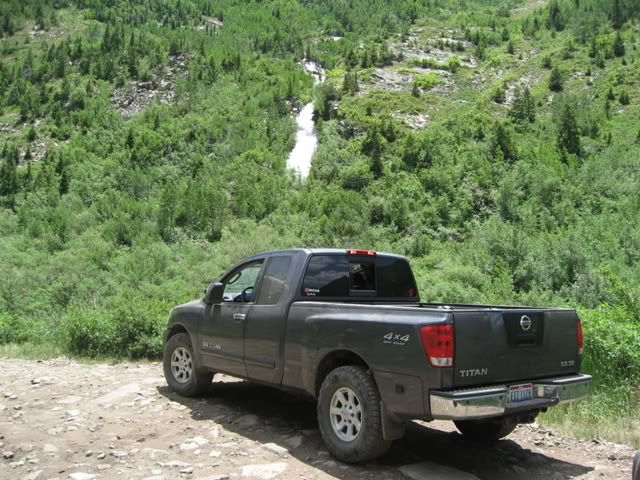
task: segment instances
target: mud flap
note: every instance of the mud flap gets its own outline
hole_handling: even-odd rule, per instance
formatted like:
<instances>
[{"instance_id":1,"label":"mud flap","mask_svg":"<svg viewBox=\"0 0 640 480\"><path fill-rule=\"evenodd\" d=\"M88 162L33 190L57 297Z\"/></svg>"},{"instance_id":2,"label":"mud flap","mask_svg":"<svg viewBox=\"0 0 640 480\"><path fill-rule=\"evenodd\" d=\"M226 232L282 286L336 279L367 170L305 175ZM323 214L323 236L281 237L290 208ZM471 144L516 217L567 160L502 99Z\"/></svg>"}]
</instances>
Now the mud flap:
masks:
<instances>
[{"instance_id":1,"label":"mud flap","mask_svg":"<svg viewBox=\"0 0 640 480\"><path fill-rule=\"evenodd\" d=\"M396 416L388 412L383 401L380 401L380 407L383 439L389 441L400 439L404 436L406 428L406 422L405 422Z\"/></svg>"}]
</instances>

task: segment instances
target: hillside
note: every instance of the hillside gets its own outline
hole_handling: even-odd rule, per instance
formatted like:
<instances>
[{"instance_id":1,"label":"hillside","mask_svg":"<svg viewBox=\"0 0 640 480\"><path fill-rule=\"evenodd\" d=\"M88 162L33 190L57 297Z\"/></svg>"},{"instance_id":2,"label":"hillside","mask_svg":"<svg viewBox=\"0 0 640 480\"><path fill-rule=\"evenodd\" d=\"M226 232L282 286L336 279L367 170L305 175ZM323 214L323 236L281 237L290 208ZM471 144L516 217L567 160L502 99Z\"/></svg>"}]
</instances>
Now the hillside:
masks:
<instances>
[{"instance_id":1,"label":"hillside","mask_svg":"<svg viewBox=\"0 0 640 480\"><path fill-rule=\"evenodd\" d=\"M288 246L368 247L409 255L416 272L422 299L433 301L550 304L579 306L587 333L587 367L602 385L620 386L573 414L594 420L617 411L621 426L638 403L640 286L640 0L558 0L525 2L496 0L271 0L247 2L228 0L7 0L0 9L0 342L53 345L75 355L157 356L166 314L173 305L194 297L232 262L255 251ZM309 177L303 180L285 168L296 138L295 111L313 99L318 142ZM327 80L317 87L301 65L305 59L317 62L326 70ZM637 416L629 438L613 424L609 436L640 444Z\"/></svg>"}]
</instances>

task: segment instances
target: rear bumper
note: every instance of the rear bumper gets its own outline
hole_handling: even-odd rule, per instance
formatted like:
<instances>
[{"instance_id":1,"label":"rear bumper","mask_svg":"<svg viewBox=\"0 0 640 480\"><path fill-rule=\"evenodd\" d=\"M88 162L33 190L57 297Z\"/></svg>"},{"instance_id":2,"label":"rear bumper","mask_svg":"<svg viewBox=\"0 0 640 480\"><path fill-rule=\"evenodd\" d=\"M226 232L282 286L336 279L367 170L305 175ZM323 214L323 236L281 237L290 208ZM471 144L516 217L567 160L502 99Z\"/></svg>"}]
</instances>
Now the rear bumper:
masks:
<instances>
[{"instance_id":1,"label":"rear bumper","mask_svg":"<svg viewBox=\"0 0 640 480\"><path fill-rule=\"evenodd\" d=\"M430 396L431 416L435 419L462 420L467 419L477 419L501 416L530 410L534 410L572 401L588 396L591 390L592 377L588 375L573 375L519 383L531 383L533 387L533 399L515 403L510 402L508 385L502 385L473 389L446 391L431 391Z\"/></svg>"}]
</instances>

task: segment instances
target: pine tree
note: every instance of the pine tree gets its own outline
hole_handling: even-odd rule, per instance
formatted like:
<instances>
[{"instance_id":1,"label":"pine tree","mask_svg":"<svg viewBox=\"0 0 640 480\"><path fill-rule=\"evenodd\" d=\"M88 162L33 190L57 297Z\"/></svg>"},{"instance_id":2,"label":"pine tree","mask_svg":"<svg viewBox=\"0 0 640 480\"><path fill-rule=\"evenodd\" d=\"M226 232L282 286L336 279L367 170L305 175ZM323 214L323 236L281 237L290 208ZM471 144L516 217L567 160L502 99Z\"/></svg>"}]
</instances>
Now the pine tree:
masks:
<instances>
[{"instance_id":1,"label":"pine tree","mask_svg":"<svg viewBox=\"0 0 640 480\"><path fill-rule=\"evenodd\" d=\"M614 0L610 16L613 27L617 30L621 28L625 20L624 17L620 0Z\"/></svg>"},{"instance_id":2,"label":"pine tree","mask_svg":"<svg viewBox=\"0 0 640 480\"><path fill-rule=\"evenodd\" d=\"M15 209L15 196L18 192L17 165L13 157L14 156L8 156L3 162L0 168L0 196L5 197L4 203L8 208Z\"/></svg>"},{"instance_id":3,"label":"pine tree","mask_svg":"<svg viewBox=\"0 0 640 480\"><path fill-rule=\"evenodd\" d=\"M561 12L557 0L552 0L549 6L549 13L547 22L547 26L550 30L554 29L557 31L561 31L564 27L563 21L561 17Z\"/></svg>"},{"instance_id":4,"label":"pine tree","mask_svg":"<svg viewBox=\"0 0 640 480\"><path fill-rule=\"evenodd\" d=\"M625 48L624 43L621 36L620 31L617 31L616 34L614 41L613 48L613 52L616 57L623 57L625 54Z\"/></svg>"},{"instance_id":5,"label":"pine tree","mask_svg":"<svg viewBox=\"0 0 640 480\"><path fill-rule=\"evenodd\" d=\"M510 132L509 131L502 122L497 122L495 128L495 132L491 142L491 150L495 158L500 154L505 161L512 162L516 157L515 149L513 143Z\"/></svg>"},{"instance_id":6,"label":"pine tree","mask_svg":"<svg viewBox=\"0 0 640 480\"><path fill-rule=\"evenodd\" d=\"M67 171L66 164L64 160L62 155L59 155L58 162L55 169L56 174L59 176L59 193L62 195L68 193L69 189L70 179Z\"/></svg>"},{"instance_id":7,"label":"pine tree","mask_svg":"<svg viewBox=\"0 0 640 480\"><path fill-rule=\"evenodd\" d=\"M630 99L628 94L626 91L622 91L619 97L619 101L621 105L629 105L630 101Z\"/></svg>"},{"instance_id":8,"label":"pine tree","mask_svg":"<svg viewBox=\"0 0 640 480\"><path fill-rule=\"evenodd\" d=\"M518 86L515 90L512 106L509 112L509 116L516 122L535 122L535 105L528 87L522 89Z\"/></svg>"},{"instance_id":9,"label":"pine tree","mask_svg":"<svg viewBox=\"0 0 640 480\"><path fill-rule=\"evenodd\" d=\"M563 80L562 75L558 67L556 65L552 70L549 79L549 88L551 91L558 92L562 91L563 87Z\"/></svg>"},{"instance_id":10,"label":"pine tree","mask_svg":"<svg viewBox=\"0 0 640 480\"><path fill-rule=\"evenodd\" d=\"M565 103L560 114L559 124L558 129L557 144L560 151L575 155L579 157L582 155L582 151L580 141L580 135L573 107L570 103Z\"/></svg>"},{"instance_id":11,"label":"pine tree","mask_svg":"<svg viewBox=\"0 0 640 480\"><path fill-rule=\"evenodd\" d=\"M135 144L135 139L133 131L134 130L130 128L127 133L126 140L125 138L125 143L127 147L129 150L133 149L133 148Z\"/></svg>"},{"instance_id":12,"label":"pine tree","mask_svg":"<svg viewBox=\"0 0 640 480\"><path fill-rule=\"evenodd\" d=\"M595 59L597 55L597 46L595 34L592 38L589 53L589 57L593 59Z\"/></svg>"},{"instance_id":13,"label":"pine tree","mask_svg":"<svg viewBox=\"0 0 640 480\"><path fill-rule=\"evenodd\" d=\"M420 89L418 86L416 81L414 81L413 84L412 89L412 93L411 91L412 96L416 98L420 97Z\"/></svg>"},{"instance_id":14,"label":"pine tree","mask_svg":"<svg viewBox=\"0 0 640 480\"><path fill-rule=\"evenodd\" d=\"M35 129L32 125L28 131L27 136L27 141L31 143L36 140L37 136Z\"/></svg>"}]
</instances>

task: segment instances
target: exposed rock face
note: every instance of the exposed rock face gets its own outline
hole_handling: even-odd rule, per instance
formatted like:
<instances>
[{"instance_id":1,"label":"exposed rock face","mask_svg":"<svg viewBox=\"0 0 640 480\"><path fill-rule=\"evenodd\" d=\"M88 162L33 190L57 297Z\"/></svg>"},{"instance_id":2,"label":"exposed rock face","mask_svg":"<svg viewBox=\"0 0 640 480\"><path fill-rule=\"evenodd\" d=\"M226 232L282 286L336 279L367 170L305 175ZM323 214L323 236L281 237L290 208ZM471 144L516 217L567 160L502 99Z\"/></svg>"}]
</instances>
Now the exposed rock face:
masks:
<instances>
[{"instance_id":1,"label":"exposed rock face","mask_svg":"<svg viewBox=\"0 0 640 480\"><path fill-rule=\"evenodd\" d=\"M186 76L188 69L188 64L193 56L189 54L178 54L170 57L168 64L158 66L153 73L151 79L144 81L132 81L120 88L115 89L112 96L112 101L114 105L123 115L128 116L141 112L151 103L169 104L175 100L176 81Z\"/></svg>"}]
</instances>

